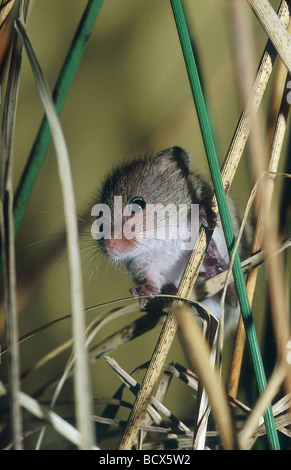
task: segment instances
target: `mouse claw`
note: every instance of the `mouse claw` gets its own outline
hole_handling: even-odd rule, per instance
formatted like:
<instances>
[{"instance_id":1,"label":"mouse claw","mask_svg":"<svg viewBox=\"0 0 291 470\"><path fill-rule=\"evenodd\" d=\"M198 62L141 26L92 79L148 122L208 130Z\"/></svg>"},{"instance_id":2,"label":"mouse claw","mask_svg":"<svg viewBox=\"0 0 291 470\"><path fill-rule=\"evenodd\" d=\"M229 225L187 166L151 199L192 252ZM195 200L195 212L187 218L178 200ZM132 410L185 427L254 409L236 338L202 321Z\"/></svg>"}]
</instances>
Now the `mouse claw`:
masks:
<instances>
[{"instance_id":1,"label":"mouse claw","mask_svg":"<svg viewBox=\"0 0 291 470\"><path fill-rule=\"evenodd\" d=\"M146 305L149 300L149 299L144 297L147 296L153 297L156 295L160 293L160 291L157 287L149 285L150 284L141 284L141 285L129 289L133 297L142 297L139 300L140 307L145 310Z\"/></svg>"}]
</instances>

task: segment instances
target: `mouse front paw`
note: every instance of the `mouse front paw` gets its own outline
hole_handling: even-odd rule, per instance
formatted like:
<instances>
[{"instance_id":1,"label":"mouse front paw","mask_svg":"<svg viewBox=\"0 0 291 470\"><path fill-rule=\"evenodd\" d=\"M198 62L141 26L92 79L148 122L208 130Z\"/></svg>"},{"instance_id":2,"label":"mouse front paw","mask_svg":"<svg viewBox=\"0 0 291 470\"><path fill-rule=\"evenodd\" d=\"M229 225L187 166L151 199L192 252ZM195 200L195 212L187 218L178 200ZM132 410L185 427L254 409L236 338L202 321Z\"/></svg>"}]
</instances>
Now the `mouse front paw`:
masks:
<instances>
[{"instance_id":1,"label":"mouse front paw","mask_svg":"<svg viewBox=\"0 0 291 470\"><path fill-rule=\"evenodd\" d=\"M139 300L140 307L145 310L146 305L149 300L149 299L145 297L153 297L158 294L160 293L160 291L157 287L149 285L150 284L141 284L136 287L130 288L131 295L134 297L140 297Z\"/></svg>"}]
</instances>

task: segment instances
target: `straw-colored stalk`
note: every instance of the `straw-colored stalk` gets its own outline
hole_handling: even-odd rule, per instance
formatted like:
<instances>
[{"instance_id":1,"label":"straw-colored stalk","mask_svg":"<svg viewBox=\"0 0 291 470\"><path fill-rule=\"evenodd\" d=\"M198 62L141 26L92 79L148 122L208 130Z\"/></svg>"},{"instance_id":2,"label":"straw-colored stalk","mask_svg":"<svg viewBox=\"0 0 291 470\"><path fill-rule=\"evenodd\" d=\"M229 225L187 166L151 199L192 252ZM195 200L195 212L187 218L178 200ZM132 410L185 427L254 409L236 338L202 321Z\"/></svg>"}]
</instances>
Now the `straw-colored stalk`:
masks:
<instances>
[{"instance_id":1,"label":"straw-colored stalk","mask_svg":"<svg viewBox=\"0 0 291 470\"><path fill-rule=\"evenodd\" d=\"M238 436L239 443L241 449L249 449L252 443L252 439L251 439L257 428L260 420L266 409L268 405L279 391L281 385L285 378L286 374L286 369L284 363L279 363L276 367L272 375L269 380L266 388L259 398L255 406L251 412L243 427Z\"/></svg>"},{"instance_id":2,"label":"straw-colored stalk","mask_svg":"<svg viewBox=\"0 0 291 470\"><path fill-rule=\"evenodd\" d=\"M38 418L46 422L52 426L57 432L67 439L72 443L82 449L84 439L80 431L75 428L69 423L54 412L45 406L38 403L38 401L23 392L19 392L19 399L22 406L28 411ZM98 450L97 446L93 445L92 444L91 449Z\"/></svg>"},{"instance_id":3,"label":"straw-colored stalk","mask_svg":"<svg viewBox=\"0 0 291 470\"><path fill-rule=\"evenodd\" d=\"M6 0L2 0L0 6L0 30L2 29L8 18L12 10L16 3L16 0L11 0L7 2Z\"/></svg>"},{"instance_id":4,"label":"straw-colored stalk","mask_svg":"<svg viewBox=\"0 0 291 470\"><path fill-rule=\"evenodd\" d=\"M212 367L210 359L210 349L205 339L202 334L200 326L193 318L191 310L186 305L176 309L175 313L179 323L184 344L188 353L188 356L199 378L204 386L211 405L211 409L221 438L225 449L233 449L237 447L236 438L236 434L234 430L229 408L220 378L216 369Z\"/></svg>"},{"instance_id":5,"label":"straw-colored stalk","mask_svg":"<svg viewBox=\"0 0 291 470\"><path fill-rule=\"evenodd\" d=\"M6 318L7 340L10 352L9 359L9 369L11 393L10 397L12 433L14 449L18 450L23 448L22 443L22 419L21 406L19 398L20 386L20 366L18 317L16 287L16 271L15 248L13 216L13 164L14 160L13 143L18 96L22 51L22 45L20 40L15 34L13 42L6 94L2 125L2 129L0 190L1 196L1 237L3 268L4 292L6 311ZM19 9L19 13L24 21L26 17L28 6L27 0L20 2ZM9 5L7 6L9 14Z\"/></svg>"},{"instance_id":6,"label":"straw-colored stalk","mask_svg":"<svg viewBox=\"0 0 291 470\"><path fill-rule=\"evenodd\" d=\"M247 92L243 70L249 79L251 74L250 68L248 64L254 62L252 40L251 41L252 32L249 22L249 18L241 4L235 2L232 5L232 12L236 21L235 26L240 25L240 27L236 27L234 33L235 37L239 34L236 42L237 46L237 54L240 72L239 74L239 80L242 90L242 96L247 100ZM258 212L257 224L252 247L252 253L259 251L262 247L264 229L266 214L268 215L273 191L274 177L270 175L267 183L265 187L258 186L257 208L254 212ZM255 178L259 180L266 166L265 157L264 133L260 119L256 120L253 127L253 131L250 136L251 148L250 165ZM286 127L286 121L288 113L288 106L286 107L286 89L281 101L281 106L277 120L269 167L269 171L276 172L278 168L280 154ZM241 317L238 329L229 382L228 391L231 396L235 397L237 393L246 335ZM252 305L258 271L255 269L249 273L247 283L247 289L250 305ZM260 208L259 201L263 201Z\"/></svg>"},{"instance_id":7,"label":"straw-colored stalk","mask_svg":"<svg viewBox=\"0 0 291 470\"><path fill-rule=\"evenodd\" d=\"M43 105L49 122L56 151L59 173L63 195L67 236L68 250L73 328L74 348L76 356L76 363L74 376L75 380L76 406L77 424L82 436L81 448L85 449L92 448L94 441L93 425L91 419L92 414L91 405L89 371L87 355L85 344L85 323L83 301L82 283L80 258L78 244L78 231L73 187L68 153L66 144L57 114L47 85L31 44L27 35L24 23L18 19L15 26L17 31L24 44L33 72Z\"/></svg>"},{"instance_id":8,"label":"straw-colored stalk","mask_svg":"<svg viewBox=\"0 0 291 470\"><path fill-rule=\"evenodd\" d=\"M270 212L275 176L277 171L286 129L286 124L289 111L289 106L287 100L287 92L288 94L287 84L290 79L289 73L286 80L280 108L275 128L274 138L272 143L271 154L266 184L259 190L262 203L259 212L256 227L252 248L252 252L254 253L261 249L264 239L264 234L267 232L266 243L270 256L276 241L276 237L274 233L274 225L270 221ZM245 332L241 320L239 326L231 372L228 391L231 396L236 396L244 348L245 338ZM284 294L283 282L280 275L281 270L277 265L278 261L277 257L270 270L270 276L274 279L275 287L271 290L281 304L276 306L276 311L286 312L286 306L282 305ZM247 287L250 303L252 303L257 279L258 269L256 268L249 273L247 283ZM286 317L280 328L281 333L285 330L288 335L288 328L287 328ZM278 344L284 345L289 340L287 335L283 343L278 337ZM277 297L277 291L281 287L280 292ZM281 284L278 283L281 278ZM282 356L283 350L280 355Z\"/></svg>"},{"instance_id":9,"label":"straw-colored stalk","mask_svg":"<svg viewBox=\"0 0 291 470\"><path fill-rule=\"evenodd\" d=\"M158 413L162 413L172 422L173 426L182 432L187 434L191 434L191 430L181 421L164 405L155 397L151 397L150 404L148 410L152 416L158 424L161 422L160 416L155 413L153 413L153 409L157 411ZM130 389L132 393L136 394L138 388L138 384L135 379L132 378L131 375L121 368L115 360L108 356L106 356L105 359L106 361L120 377L128 388Z\"/></svg>"},{"instance_id":10,"label":"straw-colored stalk","mask_svg":"<svg viewBox=\"0 0 291 470\"><path fill-rule=\"evenodd\" d=\"M267 0L248 0L248 1L260 22L263 27L274 45L279 55L286 67L290 74L291 72L291 37L286 29L282 24L280 20L274 10L270 4Z\"/></svg>"}]
</instances>

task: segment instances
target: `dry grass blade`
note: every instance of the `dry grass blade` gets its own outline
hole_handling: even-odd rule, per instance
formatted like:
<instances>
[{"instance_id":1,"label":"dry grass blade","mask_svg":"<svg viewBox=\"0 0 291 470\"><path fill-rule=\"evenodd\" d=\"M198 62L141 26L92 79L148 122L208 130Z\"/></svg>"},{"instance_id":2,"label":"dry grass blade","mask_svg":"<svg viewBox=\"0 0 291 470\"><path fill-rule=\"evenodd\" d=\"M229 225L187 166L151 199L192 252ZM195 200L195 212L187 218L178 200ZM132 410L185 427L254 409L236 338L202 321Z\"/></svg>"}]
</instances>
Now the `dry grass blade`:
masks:
<instances>
[{"instance_id":1,"label":"dry grass blade","mask_svg":"<svg viewBox=\"0 0 291 470\"><path fill-rule=\"evenodd\" d=\"M236 130L226 157L223 163L222 170L222 178L227 192L231 185L235 173L246 144L253 122L258 110L272 72L273 66L276 56L273 46L270 40L268 40L255 78L254 85L244 109L239 120ZM278 17L284 28L286 28L289 22L290 14L288 3L284 0L282 0L278 12Z\"/></svg>"},{"instance_id":2,"label":"dry grass blade","mask_svg":"<svg viewBox=\"0 0 291 470\"><path fill-rule=\"evenodd\" d=\"M286 349L289 333L289 324L287 314L287 306L284 301L285 297L283 266L279 257L274 258L274 248L277 241L276 224L276 209L271 211L271 202L273 193L274 181L277 170L286 128L286 123L289 111L287 83L291 79L288 74L276 124L271 150L269 169L264 187L259 186L259 194L261 202L252 249L253 252L260 250L264 240L269 260L267 264L270 289L270 300L279 361L285 362ZM284 57L280 53L280 47L286 38L290 41L290 37L287 31L280 23L277 17L269 23L271 17L276 16L267 1L258 1L254 6L254 2L250 2L254 10L271 38L283 61ZM241 321L239 326L229 385L229 394L236 396L244 348L245 332ZM257 276L257 268L249 273L247 284L248 296L251 305L253 299ZM256 156L257 164L252 166L255 179L259 177L265 168L264 151L258 152ZM290 376L285 363L284 372L288 390L290 390ZM264 402L265 408L269 406L269 402ZM241 443L245 447L247 438ZM268 392L271 387L271 381L268 386ZM290 7L290 1L287 6Z\"/></svg>"},{"instance_id":3,"label":"dry grass blade","mask_svg":"<svg viewBox=\"0 0 291 470\"><path fill-rule=\"evenodd\" d=\"M183 382L186 382L188 386L196 390L198 389L198 378L196 374L190 370L184 367L177 363L172 364L168 364L164 363L164 369L169 372Z\"/></svg>"},{"instance_id":4,"label":"dry grass blade","mask_svg":"<svg viewBox=\"0 0 291 470\"><path fill-rule=\"evenodd\" d=\"M277 51L288 70L291 74L291 37L286 29L282 25L278 17L270 4L267 0L248 0L248 1L262 25L268 35L272 41Z\"/></svg>"},{"instance_id":5,"label":"dry grass blade","mask_svg":"<svg viewBox=\"0 0 291 470\"><path fill-rule=\"evenodd\" d=\"M16 2L16 0L2 0L0 6L0 30L2 29L6 22L8 17L11 12L12 8L15 6Z\"/></svg>"},{"instance_id":6,"label":"dry grass blade","mask_svg":"<svg viewBox=\"0 0 291 470\"><path fill-rule=\"evenodd\" d=\"M211 408L205 387L203 381L198 381L198 390L194 424L193 448L197 450L205 450L206 435L208 420ZM209 359L209 364L213 369L218 364L219 352L219 323L216 318L209 315L209 321L207 327L202 330L204 337L207 337L208 345L210 350ZM179 325L183 326L184 317L180 315ZM186 329L181 328L183 339L187 338L185 334ZM191 364L194 364L193 359Z\"/></svg>"},{"instance_id":7,"label":"dry grass blade","mask_svg":"<svg viewBox=\"0 0 291 470\"><path fill-rule=\"evenodd\" d=\"M258 193L261 198L263 206L258 209L258 217L254 239L252 247L252 254L258 251L262 248L263 234L265 227L265 218L264 214L269 214L271 198L273 190L274 177L267 177L267 183L263 191L260 185ZM228 391L231 396L236 396L237 393L245 342L246 337L242 319L240 319L237 335L228 388ZM278 167L279 158L286 126L286 121L288 110L286 114L287 107L286 92L285 90L279 114L271 152L271 158L269 168L269 172L276 172ZM251 165L256 178L262 178L261 172L265 169L264 155L265 151L263 143L260 121L256 121L255 136L257 136L256 141L254 144L255 158L251 158ZM249 273L247 283L247 289L250 305L252 305L258 270L256 268ZM249 41L245 41L248 43L248 50L242 50L244 58L243 63L247 65L252 55L252 46ZM284 11L282 3L278 15L279 24L282 18ZM288 9L286 12L286 21L290 13ZM240 23L241 15L237 14L237 18ZM289 7L285 1L285 9ZM286 24L280 25L284 29ZM244 88L244 82L241 87ZM246 94L244 89L244 95Z\"/></svg>"},{"instance_id":8,"label":"dry grass blade","mask_svg":"<svg viewBox=\"0 0 291 470\"><path fill-rule=\"evenodd\" d=\"M2 82L5 72L7 63L9 59L9 55L13 41L14 34L13 25L14 19L17 17L20 3L20 0L2 0L0 3L0 82Z\"/></svg>"},{"instance_id":9,"label":"dry grass blade","mask_svg":"<svg viewBox=\"0 0 291 470\"><path fill-rule=\"evenodd\" d=\"M23 336L19 340L19 344L30 339L37 334L61 322L71 318L71 313L63 316L49 322L29 332ZM101 304L87 308L86 311L87 312L104 307L105 305L109 305L123 301L134 300L131 296L130 298L126 298L108 302L105 304ZM121 308L123 309L122 315L123 314L136 312L136 307L132 305ZM98 318L98 323L101 322L104 316L110 316L115 310L107 311L103 315L101 314ZM2 349L0 355L0 359L8 350L8 346Z\"/></svg>"},{"instance_id":10,"label":"dry grass blade","mask_svg":"<svg viewBox=\"0 0 291 470\"><path fill-rule=\"evenodd\" d=\"M118 419L101 417L99 416L93 416L93 420L98 423L109 426L116 426L114 427L124 428L126 424L126 421L123 421ZM142 424L141 426L141 430L145 432L154 432L164 434L170 434L172 433L171 429L168 429L163 427L146 425L147 424Z\"/></svg>"},{"instance_id":11,"label":"dry grass blade","mask_svg":"<svg viewBox=\"0 0 291 470\"><path fill-rule=\"evenodd\" d=\"M205 388L204 388L199 381L198 388L198 393L196 410L196 414L194 430L193 441L192 445L194 450L205 450L206 435L207 429L208 420L210 413L211 409L209 403L209 402Z\"/></svg>"},{"instance_id":12,"label":"dry grass blade","mask_svg":"<svg viewBox=\"0 0 291 470\"><path fill-rule=\"evenodd\" d=\"M76 355L75 382L77 423L82 435L82 448L91 448L94 442L93 426L91 420L91 405L89 372L85 342L85 326L82 285L81 268L80 257L78 247L78 233L74 195L68 152L63 134L50 92L26 32L23 22L17 20L16 25L16 29L24 44L27 53L46 113L51 129L56 151L64 202L67 236L69 260L70 281L73 327L74 346Z\"/></svg>"},{"instance_id":13,"label":"dry grass blade","mask_svg":"<svg viewBox=\"0 0 291 470\"><path fill-rule=\"evenodd\" d=\"M157 390L155 397L155 399L162 403L169 388L173 376L170 372L166 371L164 371L159 384ZM138 439L138 449L142 449L143 441L145 440L147 432L142 430L139 434ZM151 426L151 425L154 421L151 415L147 414L142 424L142 425Z\"/></svg>"},{"instance_id":14,"label":"dry grass blade","mask_svg":"<svg viewBox=\"0 0 291 470\"><path fill-rule=\"evenodd\" d=\"M287 100L288 89L287 85L290 79L290 74L287 74L284 90L276 123L272 146L267 178L263 188L259 187L262 201L259 211L253 243L252 252L260 250L263 244L265 231L268 235L265 240L268 255L274 259L274 263L269 270L271 280L273 277L273 295L270 299L275 299L273 302L273 309L277 317L275 331L277 331L277 341L280 357L284 357L284 352L285 346L288 340L288 326L286 308L282 302L283 295L284 290L282 278L282 267L277 263L281 263L278 258L273 258L274 248L276 241L276 234L274 230L275 225L270 222L270 213L275 178L278 167L286 129L288 115L290 107ZM237 390L239 373L241 366L245 336L244 330L240 323L237 340L237 345L234 356L229 386L229 393L234 396ZM257 277L258 270L254 269L249 273L247 283L248 295L251 303L253 298ZM283 350L280 352L279 344Z\"/></svg>"},{"instance_id":15,"label":"dry grass blade","mask_svg":"<svg viewBox=\"0 0 291 470\"><path fill-rule=\"evenodd\" d=\"M203 301L205 298L210 297L221 291L225 286L233 282L233 276L232 272L225 271L209 279L198 286L195 286L193 292L193 300ZM267 254L265 250L259 252L254 254L242 262L241 265L244 273L247 274L260 265L267 259ZM280 244L275 251L275 254L278 254L287 249L291 247L291 237Z\"/></svg>"},{"instance_id":16,"label":"dry grass blade","mask_svg":"<svg viewBox=\"0 0 291 470\"><path fill-rule=\"evenodd\" d=\"M22 44L19 38L15 36L13 43L5 101L2 125L1 164L0 186L1 200L1 241L3 265L4 293L6 308L7 337L10 350L10 369L11 403L11 416L13 440L14 449L22 449L22 421L21 406L19 401L20 381L20 360L18 340L19 340L18 320L16 286L16 269L13 212L13 142L20 74L22 51ZM20 10L23 20L26 16L29 2L25 1L20 3Z\"/></svg>"},{"instance_id":17,"label":"dry grass blade","mask_svg":"<svg viewBox=\"0 0 291 470\"><path fill-rule=\"evenodd\" d=\"M80 432L57 414L48 408L43 405L39 404L36 400L31 397L23 392L20 392L20 401L22 406L28 411L38 418L43 420L50 424L56 431L62 435L67 439L78 447L82 447L83 438ZM97 447L92 445L90 449L98 450Z\"/></svg>"},{"instance_id":18,"label":"dry grass blade","mask_svg":"<svg viewBox=\"0 0 291 470\"><path fill-rule=\"evenodd\" d=\"M255 406L249 416L243 428L238 437L241 449L245 449L249 448L252 442L252 437L266 408L271 401L278 392L283 381L286 375L286 367L280 362L275 369L270 379L266 388L259 398Z\"/></svg>"},{"instance_id":19,"label":"dry grass blade","mask_svg":"<svg viewBox=\"0 0 291 470\"><path fill-rule=\"evenodd\" d=\"M156 316L147 314L128 324L112 335L111 335L92 347L89 352L89 359L91 363L111 353L130 341L136 338L155 327L161 320L158 314ZM29 375L45 365L50 361L57 358L59 354L68 349L72 344L72 340L70 339L63 343L51 351L34 364L21 375L22 379L26 378ZM40 389L35 392L36 396L40 396L48 390L48 389L55 388L62 377L58 376L52 381L45 383ZM136 305L134 309L129 309L128 313L136 311ZM106 315L110 317L112 312L106 312ZM71 373L66 373L67 378L71 376Z\"/></svg>"},{"instance_id":20,"label":"dry grass blade","mask_svg":"<svg viewBox=\"0 0 291 470\"><path fill-rule=\"evenodd\" d=\"M234 41L235 55L236 75L241 98L243 103L247 102L250 90L253 84L253 79L256 68L256 59L253 45L256 42L253 24L253 12L246 3L239 0L235 0L229 3L229 7L232 21L232 36ZM248 139L248 158L250 166L256 165L258 161L257 152L265 153L265 140L262 138L265 134L265 121L263 117L263 112L260 108L256 117L253 122L251 132ZM256 212L257 200L255 200L254 215Z\"/></svg>"},{"instance_id":21,"label":"dry grass blade","mask_svg":"<svg viewBox=\"0 0 291 470\"><path fill-rule=\"evenodd\" d=\"M96 321L96 319L87 327L86 334L86 348L88 348L91 342L102 327L111 321L127 313L131 313L127 306L113 311L112 311L110 315L106 312L100 315ZM76 357L73 351L68 360L61 377L57 384L51 400L50 408L53 409L55 405L67 378L69 377L73 368L76 358ZM71 345L71 341L69 340L45 357L38 365L43 365L46 361L46 359L51 359ZM39 449L44 437L45 428L43 428L40 435L38 440L37 447Z\"/></svg>"},{"instance_id":22,"label":"dry grass blade","mask_svg":"<svg viewBox=\"0 0 291 470\"><path fill-rule=\"evenodd\" d=\"M275 129L274 138L272 144L269 172L266 189L264 196L269 195L266 202L267 208L262 210L265 223L265 228L267 235L264 239L265 246L270 255L270 260L267 264L268 274L270 285L270 298L273 320L273 325L276 337L278 360L286 364L286 350L290 333L290 321L288 311L284 269L281 257L274 257L274 246L279 238L278 229L276 225L278 210L271 207L271 197L273 192L274 180L275 176L271 174L277 171L287 124L287 120L290 109L290 104L288 98L288 84L290 80L290 74L287 74L284 91ZM291 383L290 366L288 371L287 369L286 382L287 389L290 394L291 388ZM270 213L273 213L274 221L270 219L268 212L268 204L271 208Z\"/></svg>"},{"instance_id":23,"label":"dry grass blade","mask_svg":"<svg viewBox=\"0 0 291 470\"><path fill-rule=\"evenodd\" d=\"M167 408L154 397L151 397L150 404L159 412L161 412L168 418L172 421L174 428L184 433L191 433L190 429L186 426L185 426L183 422L178 420ZM137 392L138 388L138 383L127 373L118 365L116 361L108 356L106 356L105 359L108 364L113 368L125 383L127 385L128 385L133 392Z\"/></svg>"},{"instance_id":24,"label":"dry grass blade","mask_svg":"<svg viewBox=\"0 0 291 470\"><path fill-rule=\"evenodd\" d=\"M220 348L222 352L224 333L224 307L227 289L227 287L230 283L230 279L232 278L232 270L235 254L239 247L240 242L245 228L249 214L257 193L258 187L262 181L259 179L252 190L246 206L237 237L235 244L234 251L233 249L233 254L230 260L229 266L226 272L225 283L223 289L220 303L221 303L221 322L220 341ZM245 263L241 263L242 266Z\"/></svg>"},{"instance_id":25,"label":"dry grass blade","mask_svg":"<svg viewBox=\"0 0 291 470\"><path fill-rule=\"evenodd\" d=\"M181 329L185 346L188 352L189 358L200 379L206 390L208 396L215 421L222 441L225 449L233 449L237 446L235 433L227 401L218 373L211 365L209 348L207 343L203 337L201 331L197 322L193 320L192 314L189 308L185 307L175 311L180 325L183 324L183 329Z\"/></svg>"},{"instance_id":26,"label":"dry grass blade","mask_svg":"<svg viewBox=\"0 0 291 470\"><path fill-rule=\"evenodd\" d=\"M109 312L104 312L97 317L87 328L86 336L87 335L86 345L87 349L94 337L100 330L105 325L109 322L123 315L131 313L134 311L134 306L125 306L125 307ZM31 367L23 373L21 377L23 379L33 372L42 367L50 361L54 359L60 354L72 346L72 339L69 339L51 351L38 361ZM65 382L71 375L71 371L75 361L75 357L73 353L68 360L62 376L54 384L50 384L50 386L56 385L50 404L50 410L54 407ZM39 449L42 443L45 431L45 427L43 427L39 436L36 448ZM48 327L53 325L58 321L53 321L46 326ZM59 321L67 318L70 316L66 316L59 319ZM42 331L45 328L38 328L38 332ZM86 310L93 310L94 306Z\"/></svg>"}]
</instances>

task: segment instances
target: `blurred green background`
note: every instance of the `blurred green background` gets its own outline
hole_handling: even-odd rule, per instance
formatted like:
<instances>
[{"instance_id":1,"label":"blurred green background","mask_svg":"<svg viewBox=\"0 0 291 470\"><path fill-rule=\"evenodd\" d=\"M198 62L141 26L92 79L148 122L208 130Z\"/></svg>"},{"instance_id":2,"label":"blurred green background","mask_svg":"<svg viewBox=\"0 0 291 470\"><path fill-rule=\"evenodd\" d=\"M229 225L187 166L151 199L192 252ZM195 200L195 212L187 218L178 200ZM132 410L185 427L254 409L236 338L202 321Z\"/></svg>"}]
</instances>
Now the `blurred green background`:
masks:
<instances>
[{"instance_id":1,"label":"blurred green background","mask_svg":"<svg viewBox=\"0 0 291 470\"><path fill-rule=\"evenodd\" d=\"M61 120L70 156L78 212L90 219L91 204L103 178L120 159L125 159L149 147L157 151L176 144L190 151L192 168L208 178L208 168L169 0L105 0L61 115ZM219 155L221 162L227 151L242 109L236 73L236 64L229 10L230 0L185 0L184 4L197 49L201 74L214 130ZM34 260L41 259L57 234L64 232L63 205L54 148L50 146L17 236L17 267L19 280L26 276ZM86 0L34 0L31 4L28 20L28 33L51 89L53 88L86 4ZM58 255L48 271L37 280L20 314L20 335L70 312L69 285L66 252ZM24 53L22 68L15 140L15 175L14 182L16 187L37 132L43 114L43 110L29 64ZM132 282L124 268L116 269L99 257L91 260L84 241L82 253L85 307L128 296ZM21 362L23 371L62 341L70 337L70 322L67 320L21 345ZM159 333L157 329L123 347L112 355L129 372L150 358ZM94 396L111 396L120 383L102 359L93 365L92 372ZM243 210L252 185L245 151L231 193ZM63 370L67 355L61 357L24 381L23 388L30 393ZM179 393L174 385L170 395L176 415L182 418L194 410L189 389L180 385ZM255 42L252 47L258 65L267 37L259 23L250 10ZM178 336L167 360L186 363ZM96 341L113 332L132 317L107 326ZM254 308L261 305L261 295L254 303ZM268 101L268 93L262 102L263 110ZM276 11L280 1L271 1ZM88 315L88 321L95 317L93 312ZM5 86L1 90L3 103ZM260 329L262 320L257 320ZM90 223L86 229L90 234Z\"/></svg>"}]
</instances>

